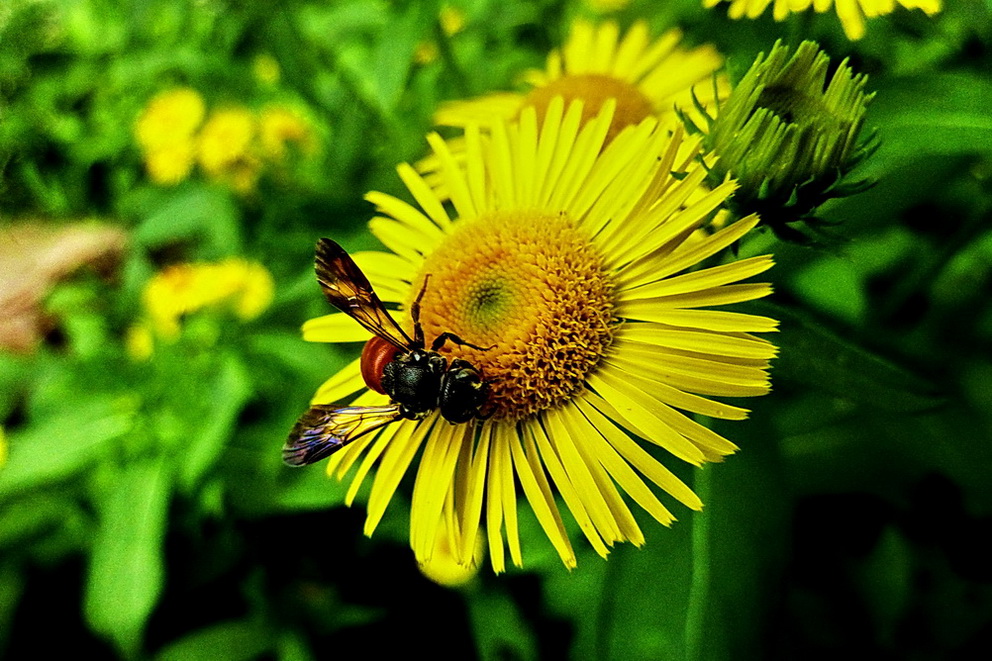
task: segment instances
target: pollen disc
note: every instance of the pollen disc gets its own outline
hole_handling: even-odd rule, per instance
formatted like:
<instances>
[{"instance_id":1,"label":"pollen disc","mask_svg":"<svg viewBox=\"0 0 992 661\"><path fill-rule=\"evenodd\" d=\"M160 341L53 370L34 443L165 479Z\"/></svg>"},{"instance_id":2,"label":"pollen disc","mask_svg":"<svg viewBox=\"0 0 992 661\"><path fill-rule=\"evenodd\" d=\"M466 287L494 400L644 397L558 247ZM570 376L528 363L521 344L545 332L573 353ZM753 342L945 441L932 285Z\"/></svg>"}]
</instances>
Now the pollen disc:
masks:
<instances>
[{"instance_id":1,"label":"pollen disc","mask_svg":"<svg viewBox=\"0 0 992 661\"><path fill-rule=\"evenodd\" d=\"M564 214L550 215L546 212L492 212L461 224L427 259L412 288L414 297L420 290L426 275L430 275L421 306L421 320L428 343L446 330L484 349L480 350L448 342L441 351L447 356L467 359L481 370L491 389L490 406L496 419L521 419L565 402L581 390L586 375L596 366L610 343L617 323L612 283L596 250Z\"/></svg>"},{"instance_id":2,"label":"pollen disc","mask_svg":"<svg viewBox=\"0 0 992 661\"><path fill-rule=\"evenodd\" d=\"M648 98L635 86L611 76L596 74L584 75L570 75L557 79L542 87L537 87L529 93L523 106L534 105L538 118L543 118L552 99L558 96L563 96L566 106L571 100L580 99L584 101L582 121L584 123L596 116L606 100L616 99L616 108L612 122L606 138L606 143L627 126L634 125L654 114L654 110Z\"/></svg>"}]
</instances>

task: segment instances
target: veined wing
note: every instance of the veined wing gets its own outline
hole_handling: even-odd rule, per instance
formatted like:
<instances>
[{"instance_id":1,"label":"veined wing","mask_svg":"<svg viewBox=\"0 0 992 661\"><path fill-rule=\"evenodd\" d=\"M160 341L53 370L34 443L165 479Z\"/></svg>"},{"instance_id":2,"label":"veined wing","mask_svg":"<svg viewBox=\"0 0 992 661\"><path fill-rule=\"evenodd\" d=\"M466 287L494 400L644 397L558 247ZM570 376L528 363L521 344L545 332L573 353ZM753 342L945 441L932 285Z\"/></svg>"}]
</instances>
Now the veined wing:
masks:
<instances>
[{"instance_id":1,"label":"veined wing","mask_svg":"<svg viewBox=\"0 0 992 661\"><path fill-rule=\"evenodd\" d=\"M330 405L315 405L302 415L294 426L282 450L284 462L291 466L304 466L323 459L352 441L398 419L400 415L399 405L393 405L372 407L358 406L341 407Z\"/></svg>"},{"instance_id":2,"label":"veined wing","mask_svg":"<svg viewBox=\"0 0 992 661\"><path fill-rule=\"evenodd\" d=\"M393 319L373 289L367 278L341 246L328 238L320 238L316 245L316 259L315 268L318 280L325 296L332 305L353 318L367 330L401 350L408 350L415 344Z\"/></svg>"}]
</instances>

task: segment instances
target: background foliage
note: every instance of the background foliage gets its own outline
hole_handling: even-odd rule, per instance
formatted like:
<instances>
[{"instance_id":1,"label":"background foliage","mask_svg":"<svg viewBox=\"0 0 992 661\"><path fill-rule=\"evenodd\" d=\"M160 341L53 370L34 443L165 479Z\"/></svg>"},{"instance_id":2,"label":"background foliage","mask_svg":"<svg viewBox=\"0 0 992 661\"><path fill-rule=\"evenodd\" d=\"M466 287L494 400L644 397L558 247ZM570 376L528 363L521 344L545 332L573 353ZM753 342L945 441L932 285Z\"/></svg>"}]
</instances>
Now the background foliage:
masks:
<instances>
[{"instance_id":1,"label":"background foliage","mask_svg":"<svg viewBox=\"0 0 992 661\"><path fill-rule=\"evenodd\" d=\"M326 311L311 274L314 238L331 235L351 250L374 246L363 225L373 211L360 197L371 188L402 195L394 164L421 156L437 102L512 87L525 66L540 66L574 15L594 12L577 2L464 0L465 28L440 44L433 62L417 59L418 45L441 38L437 1L6 0L0 8L0 252L13 263L33 256L17 226L110 225L127 233L127 247L111 262L80 267L44 297L45 335L33 352L0 351L0 648L8 658L40 657L67 647L102 658L305 660L327 657L355 646L370 655L424 652L444 658L792 658L859 652L879 658L935 659L974 655L992 648L992 488L992 26L988 0L950 0L936 18L905 10L871 21L863 41L847 42L833 14L736 22L694 0L634 2L616 15L622 23L644 16L656 31L680 24L692 43L715 43L738 73L777 39L815 38L836 61L847 57L877 93L867 123L880 131L882 146L860 171L879 184L819 210L843 241L829 249L785 244L761 233L745 249L774 251L776 293L761 311L783 320L773 393L754 402L752 420L721 431L743 449L724 463L684 474L708 504L704 514L685 513L670 531L645 520L646 547L617 547L606 562L582 548L577 570L567 573L528 512L521 519L526 567L495 578L487 567L457 591L440 587L419 574L407 545L407 504L400 495L373 540L361 536L362 507L342 508L342 488L319 469L288 470L278 449L317 385L355 355L300 340L299 324ZM175 85L196 88L211 108L231 104L256 109L274 101L302 109L320 148L242 194L197 174L175 186L154 185L145 175L132 127L150 97ZM241 255L266 265L276 281L275 301L261 317L242 323L220 314L191 317L178 342L158 344L150 361L135 360L126 351L127 330L140 318L142 286L163 265ZM279 75L259 76L259 63L275 61Z\"/></svg>"}]
</instances>

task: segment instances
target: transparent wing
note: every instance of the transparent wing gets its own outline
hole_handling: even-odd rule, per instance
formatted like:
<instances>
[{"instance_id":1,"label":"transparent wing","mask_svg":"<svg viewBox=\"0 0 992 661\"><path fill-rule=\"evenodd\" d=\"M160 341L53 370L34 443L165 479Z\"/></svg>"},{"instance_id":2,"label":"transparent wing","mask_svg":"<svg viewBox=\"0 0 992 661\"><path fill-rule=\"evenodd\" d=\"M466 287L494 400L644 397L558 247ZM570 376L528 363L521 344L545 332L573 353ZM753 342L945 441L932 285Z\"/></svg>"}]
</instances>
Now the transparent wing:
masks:
<instances>
[{"instance_id":1,"label":"transparent wing","mask_svg":"<svg viewBox=\"0 0 992 661\"><path fill-rule=\"evenodd\" d=\"M325 296L332 305L353 318L370 332L402 350L409 350L414 344L408 335L398 326L374 291L367 278L341 246L329 239L321 238L316 245L316 259L315 268L318 280Z\"/></svg>"},{"instance_id":2,"label":"transparent wing","mask_svg":"<svg viewBox=\"0 0 992 661\"><path fill-rule=\"evenodd\" d=\"M329 405L315 405L302 415L292 429L282 451L284 462L291 466L301 466L311 464L328 456L353 440L382 427L400 418L399 405L394 404L389 406L366 407L362 406L344 407Z\"/></svg>"}]
</instances>

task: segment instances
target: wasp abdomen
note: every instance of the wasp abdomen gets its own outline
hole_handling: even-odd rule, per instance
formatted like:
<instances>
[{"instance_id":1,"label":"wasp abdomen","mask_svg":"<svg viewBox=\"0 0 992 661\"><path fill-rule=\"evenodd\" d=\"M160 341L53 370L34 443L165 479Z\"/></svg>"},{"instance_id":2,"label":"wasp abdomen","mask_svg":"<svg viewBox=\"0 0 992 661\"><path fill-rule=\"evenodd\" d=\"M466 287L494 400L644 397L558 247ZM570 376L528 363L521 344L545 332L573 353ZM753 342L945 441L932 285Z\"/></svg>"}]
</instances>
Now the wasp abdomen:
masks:
<instances>
[{"instance_id":1,"label":"wasp abdomen","mask_svg":"<svg viewBox=\"0 0 992 661\"><path fill-rule=\"evenodd\" d=\"M366 343L363 349L360 362L362 376L364 381L369 388L381 394L388 394L382 384L383 377L386 366L395 359L400 352L393 344L377 336L372 336Z\"/></svg>"}]
</instances>

